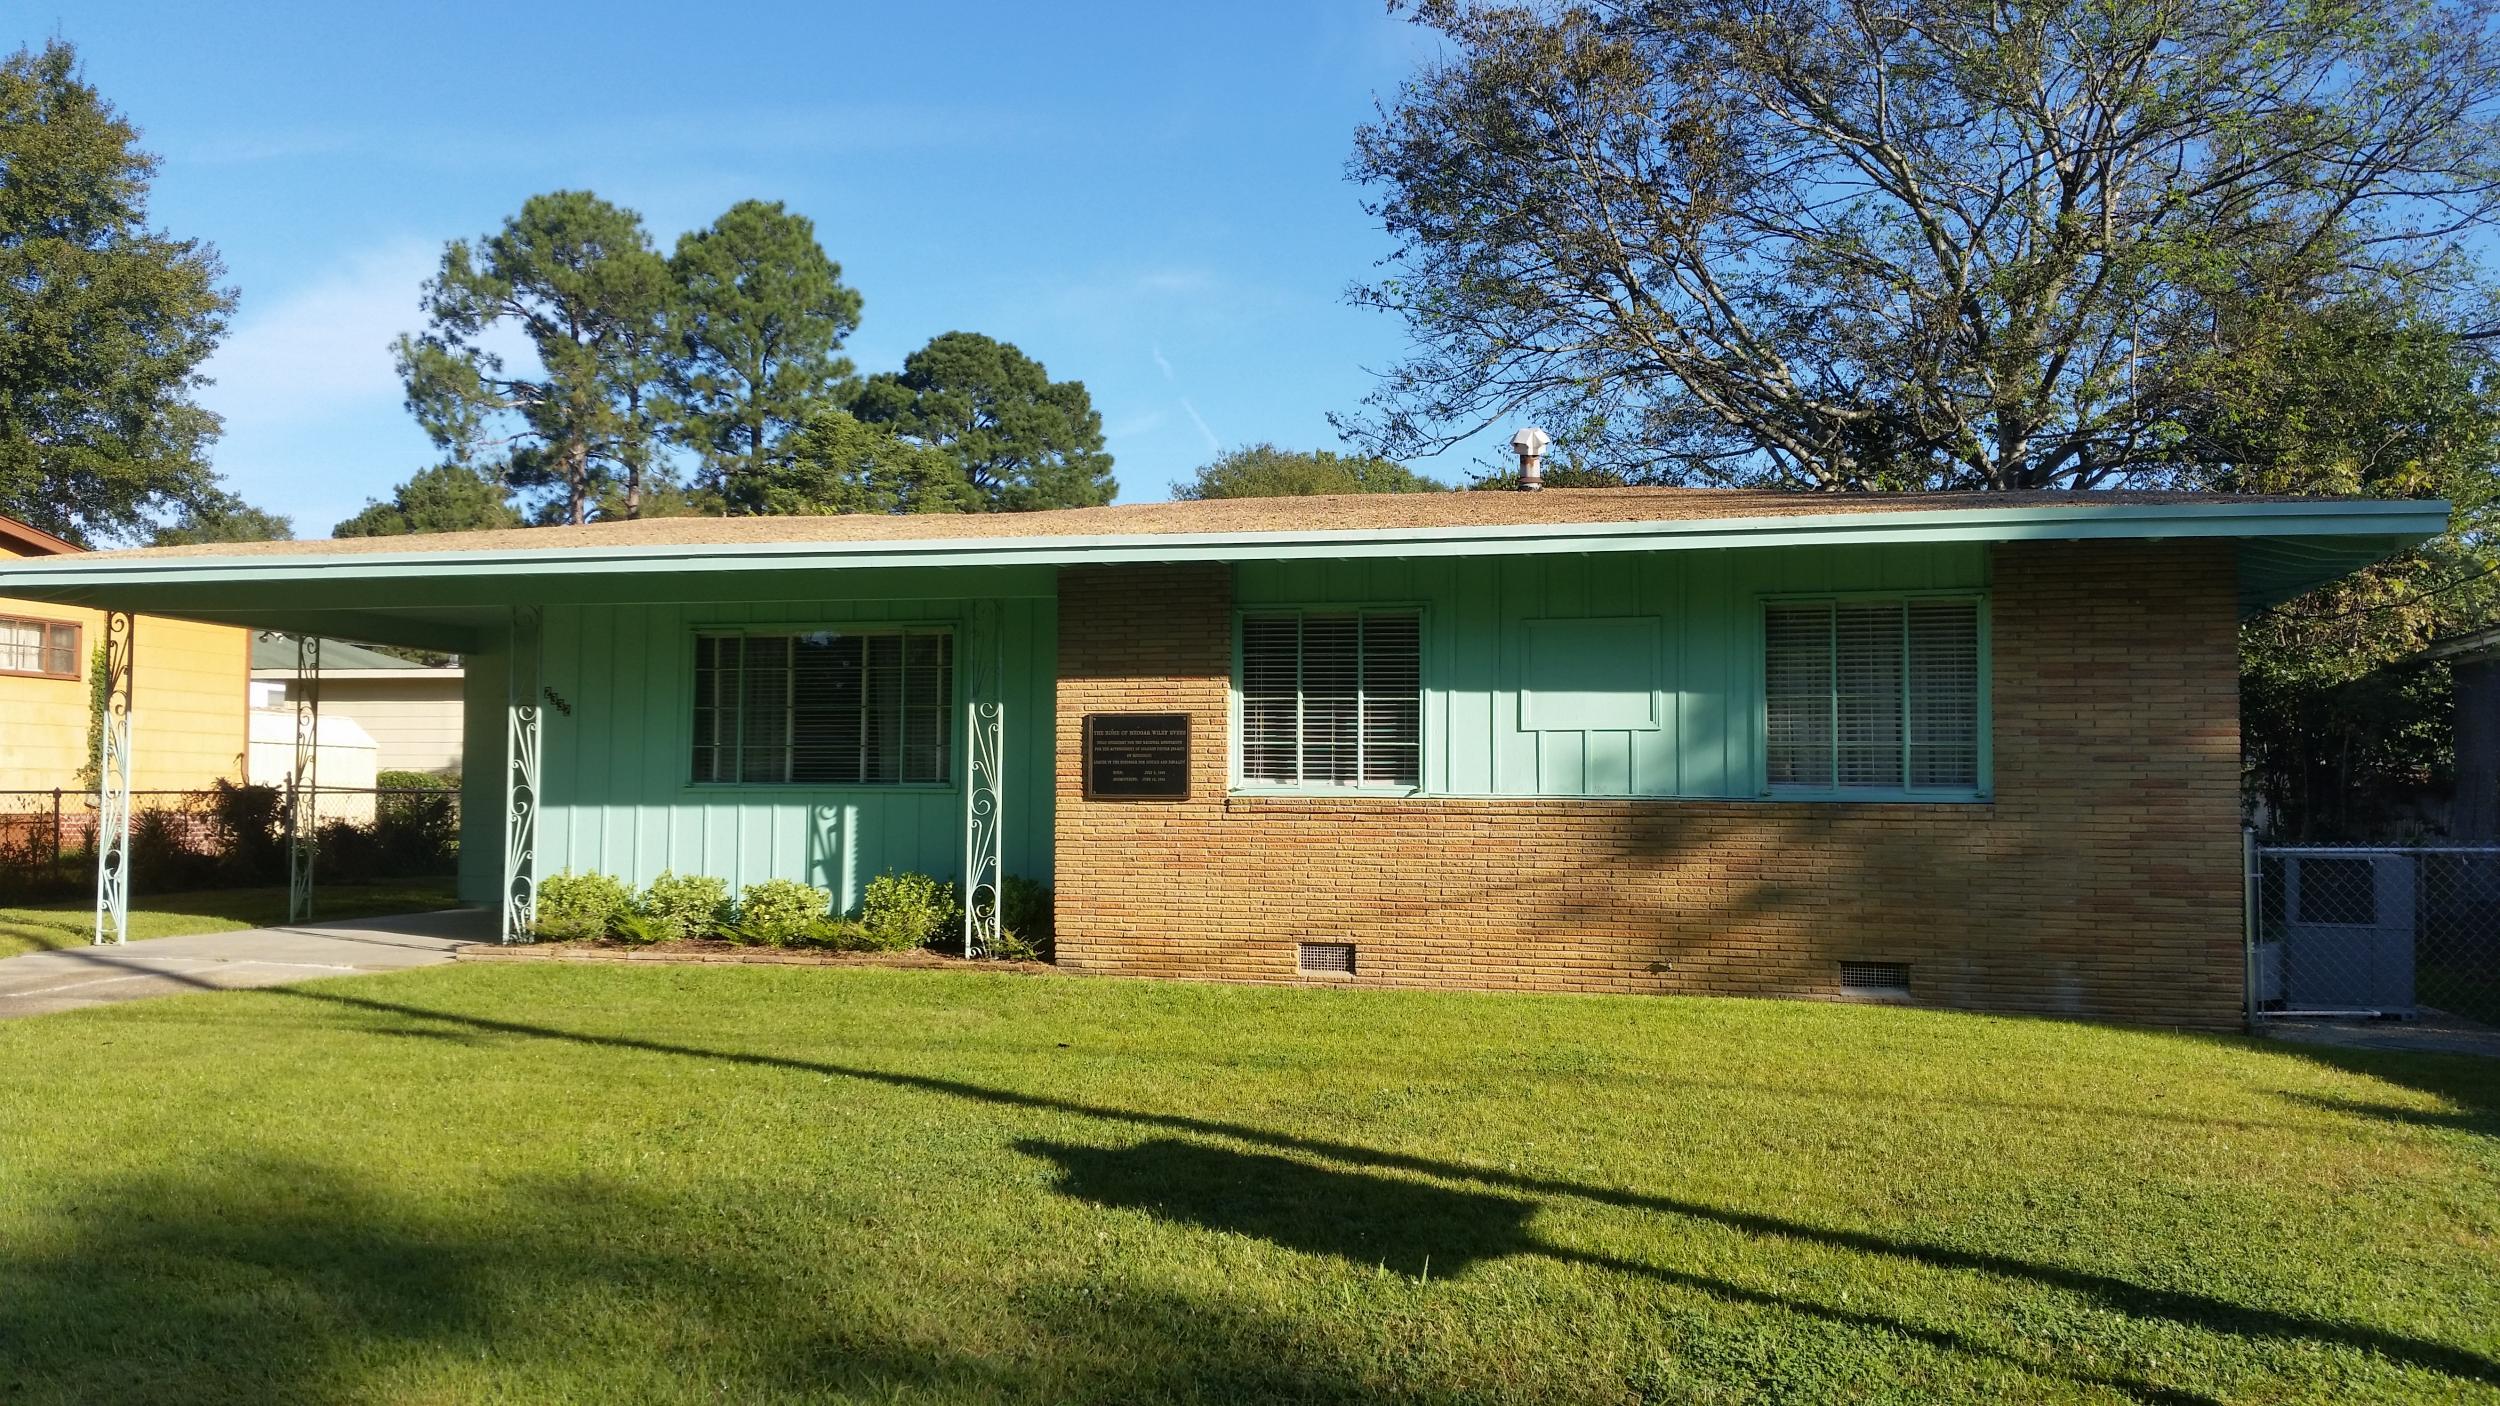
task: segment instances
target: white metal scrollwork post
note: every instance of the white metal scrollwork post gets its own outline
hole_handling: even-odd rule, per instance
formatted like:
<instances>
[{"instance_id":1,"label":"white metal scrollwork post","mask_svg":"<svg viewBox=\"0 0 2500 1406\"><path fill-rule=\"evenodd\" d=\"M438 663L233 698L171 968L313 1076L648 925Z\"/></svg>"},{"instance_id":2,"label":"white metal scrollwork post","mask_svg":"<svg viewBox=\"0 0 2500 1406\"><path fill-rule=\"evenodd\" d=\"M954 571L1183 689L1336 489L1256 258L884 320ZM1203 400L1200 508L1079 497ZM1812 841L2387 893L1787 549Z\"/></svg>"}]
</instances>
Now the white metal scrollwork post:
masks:
<instances>
[{"instance_id":1,"label":"white metal scrollwork post","mask_svg":"<svg viewBox=\"0 0 2500 1406\"><path fill-rule=\"evenodd\" d=\"M97 826L93 841L97 856L97 891L94 941L99 944L127 942L129 883L135 645L135 616L117 610L106 615L97 766Z\"/></svg>"},{"instance_id":2,"label":"white metal scrollwork post","mask_svg":"<svg viewBox=\"0 0 2500 1406\"><path fill-rule=\"evenodd\" d=\"M527 938L535 924L535 830L541 786L541 709L536 701L539 610L524 606L515 611L508 679L508 723L505 786L503 897L499 940L507 944Z\"/></svg>"},{"instance_id":3,"label":"white metal scrollwork post","mask_svg":"<svg viewBox=\"0 0 2500 1406\"><path fill-rule=\"evenodd\" d=\"M968 957L995 950L1001 931L1001 905L1003 882L1003 820L1004 744L1002 642L995 602L977 604L965 644L967 788L964 920L964 954Z\"/></svg>"},{"instance_id":4,"label":"white metal scrollwork post","mask_svg":"<svg viewBox=\"0 0 2500 1406\"><path fill-rule=\"evenodd\" d=\"M298 635L295 675L289 690L295 709L295 727L288 816L289 922L298 924L312 919L319 818L318 811L319 704L321 640L314 636Z\"/></svg>"}]
</instances>

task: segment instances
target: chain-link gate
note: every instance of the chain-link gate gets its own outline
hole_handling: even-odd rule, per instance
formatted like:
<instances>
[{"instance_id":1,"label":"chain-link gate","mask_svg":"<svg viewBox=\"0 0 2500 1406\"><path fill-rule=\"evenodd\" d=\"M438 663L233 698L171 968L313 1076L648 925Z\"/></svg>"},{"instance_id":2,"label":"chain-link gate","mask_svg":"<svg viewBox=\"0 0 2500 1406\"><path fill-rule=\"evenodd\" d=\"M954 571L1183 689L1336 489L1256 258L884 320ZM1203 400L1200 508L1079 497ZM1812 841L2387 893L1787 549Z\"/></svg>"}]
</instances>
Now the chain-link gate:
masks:
<instances>
[{"instance_id":1,"label":"chain-link gate","mask_svg":"<svg viewBox=\"0 0 2500 1406\"><path fill-rule=\"evenodd\" d=\"M2325 847L2260 845L2248 844L2248 981L2250 1021L2271 1017L2373 1015L2412 1018L2429 1011L2500 1027L2500 847Z\"/></svg>"}]
</instances>

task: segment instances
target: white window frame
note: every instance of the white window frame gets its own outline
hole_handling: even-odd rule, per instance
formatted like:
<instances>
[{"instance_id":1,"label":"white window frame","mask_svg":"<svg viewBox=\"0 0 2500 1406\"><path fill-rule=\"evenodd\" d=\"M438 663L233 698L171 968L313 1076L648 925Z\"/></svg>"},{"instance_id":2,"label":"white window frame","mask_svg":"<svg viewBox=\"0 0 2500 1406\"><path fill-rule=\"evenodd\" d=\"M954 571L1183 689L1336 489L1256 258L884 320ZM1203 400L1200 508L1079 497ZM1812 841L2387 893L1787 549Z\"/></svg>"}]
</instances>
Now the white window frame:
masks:
<instances>
[{"instance_id":1,"label":"white window frame","mask_svg":"<svg viewBox=\"0 0 2500 1406\"><path fill-rule=\"evenodd\" d=\"M1431 617L1425 603L1414 601L1282 602L1237 607L1233 612L1228 707L1228 791L1240 795L1413 797L1425 794L1433 739L1433 721L1428 703L1431 660ZM1417 714L1416 781L1412 784L1256 781L1244 777L1244 619L1256 616L1345 614L1412 615L1417 627Z\"/></svg>"},{"instance_id":2,"label":"white window frame","mask_svg":"<svg viewBox=\"0 0 2500 1406\"><path fill-rule=\"evenodd\" d=\"M1767 594L1759 598L1752 638L1755 689L1753 769L1757 795L1771 800L1825 803L1987 803L1993 801L1993 690L1991 601L1986 590L1951 588L1928 590L1835 591ZM1918 787L1907 785L1909 773L1905 758L1902 787L1773 785L1769 778L1770 752L1769 620L1773 606L1907 603L1967 600L1974 608L1977 686L1975 784L1968 787ZM1906 673L1904 677L1904 749L1908 747Z\"/></svg>"}]
</instances>

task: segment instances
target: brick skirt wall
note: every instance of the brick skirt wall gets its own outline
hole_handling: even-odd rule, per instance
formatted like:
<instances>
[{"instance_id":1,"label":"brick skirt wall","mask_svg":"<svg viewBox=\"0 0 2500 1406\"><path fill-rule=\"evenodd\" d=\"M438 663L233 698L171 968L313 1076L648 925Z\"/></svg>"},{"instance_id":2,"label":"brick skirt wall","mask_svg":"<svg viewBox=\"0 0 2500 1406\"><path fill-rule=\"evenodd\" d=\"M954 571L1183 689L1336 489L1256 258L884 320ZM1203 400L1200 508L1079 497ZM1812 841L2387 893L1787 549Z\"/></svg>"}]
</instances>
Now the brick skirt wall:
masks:
<instances>
[{"instance_id":1,"label":"brick skirt wall","mask_svg":"<svg viewBox=\"0 0 2500 1406\"><path fill-rule=\"evenodd\" d=\"M1732 801L1227 796L1230 575L1224 567L1071 568L1061 580L1056 857L1060 962L1085 971L1262 981L1329 980L1296 974L1299 941L1356 943L1359 984L1835 997L1842 960L1908 962L1918 1003L2216 1027L2237 1023L2241 997L2235 581L2228 544L2042 543L1998 548L1991 603L1994 801L1975 804L1815 804ZM1192 799L1175 803L1086 802L1078 770L1082 716L1113 711L1181 711L1193 715Z\"/></svg>"}]
</instances>

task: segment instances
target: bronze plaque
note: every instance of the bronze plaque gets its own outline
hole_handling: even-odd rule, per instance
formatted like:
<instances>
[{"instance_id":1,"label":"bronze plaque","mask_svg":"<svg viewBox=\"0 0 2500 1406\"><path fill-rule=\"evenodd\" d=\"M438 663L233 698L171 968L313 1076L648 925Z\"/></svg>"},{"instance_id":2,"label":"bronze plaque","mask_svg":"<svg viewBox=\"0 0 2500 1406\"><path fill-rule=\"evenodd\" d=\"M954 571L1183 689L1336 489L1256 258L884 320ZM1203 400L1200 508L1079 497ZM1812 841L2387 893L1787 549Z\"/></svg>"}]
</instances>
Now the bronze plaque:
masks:
<instances>
[{"instance_id":1,"label":"bronze plaque","mask_svg":"<svg viewBox=\"0 0 2500 1406\"><path fill-rule=\"evenodd\" d=\"M1089 800L1186 800L1189 794L1190 718L1185 714L1088 714L1083 723L1084 797Z\"/></svg>"}]
</instances>

